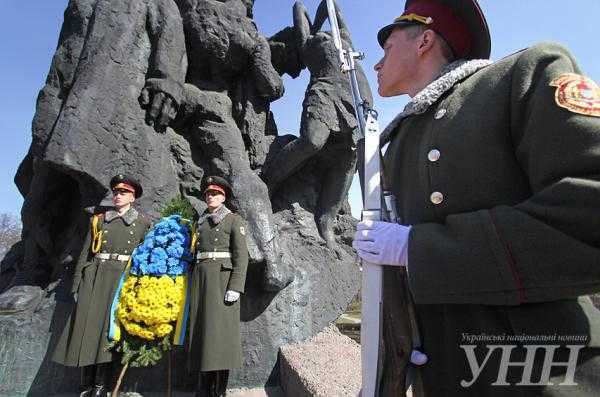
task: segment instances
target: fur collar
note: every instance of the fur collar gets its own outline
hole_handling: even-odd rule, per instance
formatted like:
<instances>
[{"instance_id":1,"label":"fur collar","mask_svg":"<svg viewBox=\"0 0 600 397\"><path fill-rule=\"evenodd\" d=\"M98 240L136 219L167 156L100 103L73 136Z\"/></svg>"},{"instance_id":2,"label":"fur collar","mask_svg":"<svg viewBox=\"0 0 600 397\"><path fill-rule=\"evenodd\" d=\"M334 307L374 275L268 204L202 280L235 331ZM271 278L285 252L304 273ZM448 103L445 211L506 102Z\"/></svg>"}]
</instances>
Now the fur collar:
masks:
<instances>
[{"instance_id":1,"label":"fur collar","mask_svg":"<svg viewBox=\"0 0 600 397\"><path fill-rule=\"evenodd\" d=\"M492 63L490 60L480 59L474 60L458 60L445 66L441 71L438 77L412 98L401 113L397 115L381 134L380 138L381 146L389 141L393 132L404 118L414 114L422 114L442 96L455 85L455 84Z\"/></svg>"},{"instance_id":2,"label":"fur collar","mask_svg":"<svg viewBox=\"0 0 600 397\"><path fill-rule=\"evenodd\" d=\"M223 204L217 211L211 213L207 210L200 216L198 220L198 224L202 224L206 219L210 219L212 224L215 225L219 224L227 215L232 212Z\"/></svg>"},{"instance_id":3,"label":"fur collar","mask_svg":"<svg viewBox=\"0 0 600 397\"><path fill-rule=\"evenodd\" d=\"M137 219L139 215L136 209L132 207L121 217L126 225L129 226ZM110 210L105 212L104 218L106 222L110 223L113 220L119 217L118 212L114 210Z\"/></svg>"}]
</instances>

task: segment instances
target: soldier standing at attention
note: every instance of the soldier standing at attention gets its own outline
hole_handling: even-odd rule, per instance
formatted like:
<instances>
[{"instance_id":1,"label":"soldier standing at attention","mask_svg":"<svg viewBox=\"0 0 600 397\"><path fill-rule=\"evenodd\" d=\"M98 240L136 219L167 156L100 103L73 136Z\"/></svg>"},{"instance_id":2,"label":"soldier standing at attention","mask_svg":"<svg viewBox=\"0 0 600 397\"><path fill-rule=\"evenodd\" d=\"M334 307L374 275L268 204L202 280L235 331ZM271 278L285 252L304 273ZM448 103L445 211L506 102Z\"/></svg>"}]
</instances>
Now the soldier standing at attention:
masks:
<instances>
[{"instance_id":1,"label":"soldier standing at attention","mask_svg":"<svg viewBox=\"0 0 600 397\"><path fill-rule=\"evenodd\" d=\"M486 20L475 0L407 0L405 12L377 34L385 55L376 65L379 95L386 97L407 94L412 100L382 133L382 145L388 145L383 160L385 185L396 197L401 224L365 221L358 224L354 245L362 259L384 266L384 280L396 280L398 267L406 267L421 338L421 348L430 361L415 370L414 396L600 396L600 313L585 295L600 292L600 88L590 79L582 75L573 57L561 46L549 43L536 45L493 63L489 62L490 38ZM394 295L400 284L386 282L384 287L383 334L398 339L411 336L385 332L401 297ZM397 359L386 350L384 372L402 371L387 361Z\"/></svg>"},{"instance_id":2,"label":"soldier standing at attention","mask_svg":"<svg viewBox=\"0 0 600 397\"><path fill-rule=\"evenodd\" d=\"M190 330L188 344L188 364L193 373L201 372L200 389L196 392L196 397L205 396L212 397L225 396L228 381L229 369L240 367L242 363L242 356L240 326L240 295L244 290L248 260L248 252L246 242L246 227L244 219L240 216L231 212L225 204L232 191L230 184L223 177L211 176L202 181L202 189L208 209L199 217L192 242L196 255L196 263L193 269L190 305Z\"/></svg>"},{"instance_id":3,"label":"soldier standing at attention","mask_svg":"<svg viewBox=\"0 0 600 397\"><path fill-rule=\"evenodd\" d=\"M150 226L150 222L131 206L142 194L142 187L135 179L124 175L117 175L111 179L110 186L113 196L114 209L93 215L90 228L74 273L72 291L75 307L61 335L53 356L53 360L63 365L81 368L81 397L105 396L112 386L113 363L119 358L116 354L105 350L108 343L108 332L110 321L110 309L120 277L128 262L132 252L142 241Z\"/></svg>"}]
</instances>

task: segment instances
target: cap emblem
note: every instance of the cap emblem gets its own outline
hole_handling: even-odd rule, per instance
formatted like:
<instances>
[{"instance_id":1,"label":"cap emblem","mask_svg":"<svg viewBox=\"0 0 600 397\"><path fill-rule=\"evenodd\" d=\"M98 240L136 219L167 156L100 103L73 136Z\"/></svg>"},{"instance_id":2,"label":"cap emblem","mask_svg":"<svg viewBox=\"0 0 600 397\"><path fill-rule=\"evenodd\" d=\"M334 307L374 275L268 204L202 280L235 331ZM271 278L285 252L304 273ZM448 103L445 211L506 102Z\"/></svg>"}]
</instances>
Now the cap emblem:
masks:
<instances>
[{"instance_id":1,"label":"cap emblem","mask_svg":"<svg viewBox=\"0 0 600 397\"><path fill-rule=\"evenodd\" d=\"M427 16L427 17L419 15L414 13L409 13L411 14L402 15L398 17L393 21L396 22L404 21L415 22L419 22L426 25L432 24L434 21L432 17Z\"/></svg>"}]
</instances>

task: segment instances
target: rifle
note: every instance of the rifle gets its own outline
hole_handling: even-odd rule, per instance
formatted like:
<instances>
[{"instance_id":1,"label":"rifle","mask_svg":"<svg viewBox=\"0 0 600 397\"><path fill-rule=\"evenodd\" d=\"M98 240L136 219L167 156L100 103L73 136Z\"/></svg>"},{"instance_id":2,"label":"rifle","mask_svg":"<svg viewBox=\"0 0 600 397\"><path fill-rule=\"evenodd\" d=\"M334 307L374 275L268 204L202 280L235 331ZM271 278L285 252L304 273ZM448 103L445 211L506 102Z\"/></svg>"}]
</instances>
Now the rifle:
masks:
<instances>
[{"instance_id":1,"label":"rifle","mask_svg":"<svg viewBox=\"0 0 600 397\"><path fill-rule=\"evenodd\" d=\"M363 207L362 220L382 220L381 205L380 165L379 144L379 126L377 120L377 113L363 98L360 91L356 74L355 61L364 59L364 54L355 51L351 48L344 49L339 28L335 5L333 0L327 0L327 6L334 44L339 53L341 71L349 76L353 99L360 136L365 142L364 157L365 155L364 170ZM379 374L378 374L381 331L382 277L382 270L381 266L362 261L362 285L361 294L362 302L361 339L362 397L371 397L377 395Z\"/></svg>"},{"instance_id":2,"label":"rifle","mask_svg":"<svg viewBox=\"0 0 600 397\"><path fill-rule=\"evenodd\" d=\"M364 54L356 51L350 45L345 49L338 21L336 5L334 0L325 0L327 5L328 18L330 22L334 44L338 52L341 72L348 74L360 136L364 141L364 172L362 220L397 222L395 199L391 192L382 190L382 172L380 160L378 115L361 93L356 71L356 61L364 60ZM362 386L361 397L379 397L381 389L394 390L394 394L399 391L396 385L381 388L382 375L381 358L383 275L382 266L362 261L362 284L361 295L362 299L361 342ZM414 309L405 270L401 269L401 275L403 291L401 291L405 306L404 316L409 324L404 324L410 331L410 341L409 348L417 349L420 345L420 337L416 323ZM397 370L402 371L408 363L411 352L403 351L402 364ZM406 387L404 379L400 383Z\"/></svg>"}]
</instances>

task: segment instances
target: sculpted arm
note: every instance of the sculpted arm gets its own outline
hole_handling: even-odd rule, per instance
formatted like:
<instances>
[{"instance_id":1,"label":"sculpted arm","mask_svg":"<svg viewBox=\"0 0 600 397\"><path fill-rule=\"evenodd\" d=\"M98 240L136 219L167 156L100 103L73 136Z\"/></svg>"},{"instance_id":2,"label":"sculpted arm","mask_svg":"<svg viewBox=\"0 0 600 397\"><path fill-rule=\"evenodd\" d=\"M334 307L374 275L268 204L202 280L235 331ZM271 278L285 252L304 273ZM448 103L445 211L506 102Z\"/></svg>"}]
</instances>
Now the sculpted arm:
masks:
<instances>
[{"instance_id":1,"label":"sculpted arm","mask_svg":"<svg viewBox=\"0 0 600 397\"><path fill-rule=\"evenodd\" d=\"M311 34L315 34L317 32L321 29L323 24L328 17L328 13L327 4L326 0L322 0L318 7L316 12L315 17L314 23L311 29ZM353 47L349 31L345 22L344 18L336 1L334 0L334 4L341 38Z\"/></svg>"},{"instance_id":2,"label":"sculpted arm","mask_svg":"<svg viewBox=\"0 0 600 397\"><path fill-rule=\"evenodd\" d=\"M149 125L153 125L159 131L163 131L176 115L178 107L183 99L183 86L187 69L187 61L182 21L178 10L173 0L160 0L150 2L147 17L147 27L152 47L147 82L140 96L140 104L147 110L146 121Z\"/></svg>"},{"instance_id":3,"label":"sculpted arm","mask_svg":"<svg viewBox=\"0 0 600 397\"><path fill-rule=\"evenodd\" d=\"M272 65L270 48L267 39L257 34L255 39L257 40L250 58L250 64L251 72L254 78L253 81L259 94L264 98L271 101L275 100L283 96L284 90L283 82L279 74Z\"/></svg>"}]
</instances>

